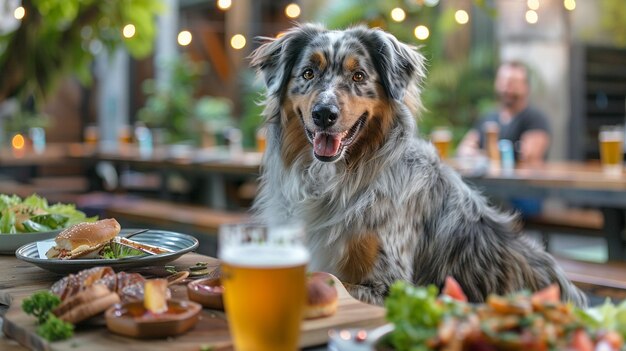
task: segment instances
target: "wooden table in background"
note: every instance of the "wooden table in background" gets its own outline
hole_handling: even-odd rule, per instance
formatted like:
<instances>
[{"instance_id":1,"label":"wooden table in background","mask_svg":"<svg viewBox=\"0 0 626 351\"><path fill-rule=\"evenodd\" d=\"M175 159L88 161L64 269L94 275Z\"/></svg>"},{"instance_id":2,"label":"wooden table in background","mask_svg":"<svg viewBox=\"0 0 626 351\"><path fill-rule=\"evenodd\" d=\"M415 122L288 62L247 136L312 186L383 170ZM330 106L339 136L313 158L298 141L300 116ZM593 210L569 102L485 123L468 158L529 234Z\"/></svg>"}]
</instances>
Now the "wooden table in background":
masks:
<instances>
[{"instance_id":1,"label":"wooden table in background","mask_svg":"<svg viewBox=\"0 0 626 351\"><path fill-rule=\"evenodd\" d=\"M626 207L626 173L619 177L605 175L602 171L599 163L560 162L556 163L549 162L540 167L521 167L513 170L491 169L485 174L480 176L465 174L464 179L478 188L488 195L506 199L515 197L528 198L557 198L573 204L595 207L601 209L604 217L604 232L607 240L609 260L626 260L625 243L622 233L626 227L625 213Z\"/></svg>"},{"instance_id":2,"label":"wooden table in background","mask_svg":"<svg viewBox=\"0 0 626 351\"><path fill-rule=\"evenodd\" d=\"M105 147L77 143L68 145L67 158L89 163L105 161L124 166L131 166L139 170L157 171L161 178L161 196L164 200L169 198L167 187L167 179L174 172L179 172L188 176L201 176L205 184L204 204L216 209L224 209L228 207L225 182L236 179L254 179L258 178L262 154L257 152L249 152L245 151L237 154L231 154L224 147L206 148L197 148L169 146L156 147L152 152L143 154L136 145L125 145Z\"/></svg>"},{"instance_id":3,"label":"wooden table in background","mask_svg":"<svg viewBox=\"0 0 626 351\"><path fill-rule=\"evenodd\" d=\"M6 335L33 350L48 350L71 351L88 349L90 351L107 350L164 350L197 350L204 345L211 346L214 350L231 349L232 345L225 314L218 311L203 309L200 322L190 331L180 337L157 340L139 340L113 334L107 330L102 319L77 329L73 338L65 341L50 343L35 335L35 318L25 315L21 310L21 301L36 291L48 288L61 277L10 256L0 256L0 266L4 272L0 276L0 304L10 305L4 317L3 330ZM336 328L374 328L385 323L385 310L381 307L365 304L354 299L349 295L340 283L338 283L339 300L337 313L330 317L304 321L302 327L301 347L326 344L328 340L328 330ZM171 264L181 267L188 267L199 262L206 262L217 267L217 259L191 253L183 256ZM186 289L184 285L176 285L172 288L174 297L186 299Z\"/></svg>"}]
</instances>

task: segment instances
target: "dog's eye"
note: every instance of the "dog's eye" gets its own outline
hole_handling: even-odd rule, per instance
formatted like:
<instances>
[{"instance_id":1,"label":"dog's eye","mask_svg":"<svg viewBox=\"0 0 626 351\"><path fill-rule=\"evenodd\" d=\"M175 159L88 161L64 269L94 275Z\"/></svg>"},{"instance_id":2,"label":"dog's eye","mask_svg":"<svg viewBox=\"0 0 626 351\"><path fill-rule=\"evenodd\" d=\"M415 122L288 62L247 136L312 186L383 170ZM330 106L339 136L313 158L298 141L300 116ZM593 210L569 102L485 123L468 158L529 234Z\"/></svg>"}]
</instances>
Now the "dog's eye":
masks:
<instances>
[{"instance_id":1,"label":"dog's eye","mask_svg":"<svg viewBox=\"0 0 626 351\"><path fill-rule=\"evenodd\" d=\"M361 82L365 77L364 73L359 71L354 73L352 79L356 82Z\"/></svg>"},{"instance_id":2,"label":"dog's eye","mask_svg":"<svg viewBox=\"0 0 626 351\"><path fill-rule=\"evenodd\" d=\"M303 72L302 76L304 79L309 80L313 79L314 77L314 73L312 69L307 69Z\"/></svg>"}]
</instances>

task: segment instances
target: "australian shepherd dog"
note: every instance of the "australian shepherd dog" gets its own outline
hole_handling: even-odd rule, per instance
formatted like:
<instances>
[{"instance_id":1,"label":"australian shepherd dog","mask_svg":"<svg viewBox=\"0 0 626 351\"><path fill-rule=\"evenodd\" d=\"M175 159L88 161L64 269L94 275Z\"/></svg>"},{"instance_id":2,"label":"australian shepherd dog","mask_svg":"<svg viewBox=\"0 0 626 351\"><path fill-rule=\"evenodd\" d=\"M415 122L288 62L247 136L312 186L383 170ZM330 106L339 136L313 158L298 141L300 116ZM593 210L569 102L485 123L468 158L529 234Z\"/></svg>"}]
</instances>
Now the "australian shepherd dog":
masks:
<instances>
[{"instance_id":1,"label":"australian shepherd dog","mask_svg":"<svg viewBox=\"0 0 626 351\"><path fill-rule=\"evenodd\" d=\"M308 245L311 252L310 269L334 273L357 299L381 305L393 281L402 280L419 285L435 284L441 288L447 275L455 278L471 301L481 302L491 293L504 294L524 289L536 291L552 283L560 284L562 299L584 306L587 298L566 277L553 258L538 245L520 234L514 216L501 212L490 206L484 197L466 185L455 171L441 162L431 144L416 136L416 116L421 108L420 84L425 74L423 57L414 49L382 30L357 27L341 31L327 30L317 25L303 25L291 29L278 39L264 38L265 42L251 54L251 64L261 75L267 88L264 113L267 130L267 148L263 160L260 190L252 209L265 220L298 219L306 223Z\"/></svg>"}]
</instances>

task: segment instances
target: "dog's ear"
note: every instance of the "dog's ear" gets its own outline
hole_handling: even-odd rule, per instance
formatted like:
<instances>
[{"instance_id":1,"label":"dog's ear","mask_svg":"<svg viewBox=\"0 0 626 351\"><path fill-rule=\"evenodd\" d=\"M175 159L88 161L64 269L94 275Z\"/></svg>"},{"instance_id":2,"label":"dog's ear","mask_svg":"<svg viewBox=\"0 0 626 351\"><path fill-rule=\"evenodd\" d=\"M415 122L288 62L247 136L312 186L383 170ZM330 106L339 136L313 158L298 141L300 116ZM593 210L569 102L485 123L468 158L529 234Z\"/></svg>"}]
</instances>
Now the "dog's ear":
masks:
<instances>
[{"instance_id":1,"label":"dog's ear","mask_svg":"<svg viewBox=\"0 0 626 351\"><path fill-rule=\"evenodd\" d=\"M304 48L318 33L324 30L321 26L308 24L292 28L279 38L269 38L265 37L257 38L264 42L261 46L254 50L250 56L251 60L251 67L255 69L262 77L268 90L268 94L274 94L279 93L282 100L293 68Z\"/></svg>"},{"instance_id":2,"label":"dog's ear","mask_svg":"<svg viewBox=\"0 0 626 351\"><path fill-rule=\"evenodd\" d=\"M412 85L419 86L425 76L424 58L417 50L417 48L400 42L394 36L379 29L374 29L356 28L357 34L361 41L365 46L373 62L387 96L392 99L398 100L402 100L408 87Z\"/></svg>"}]
</instances>

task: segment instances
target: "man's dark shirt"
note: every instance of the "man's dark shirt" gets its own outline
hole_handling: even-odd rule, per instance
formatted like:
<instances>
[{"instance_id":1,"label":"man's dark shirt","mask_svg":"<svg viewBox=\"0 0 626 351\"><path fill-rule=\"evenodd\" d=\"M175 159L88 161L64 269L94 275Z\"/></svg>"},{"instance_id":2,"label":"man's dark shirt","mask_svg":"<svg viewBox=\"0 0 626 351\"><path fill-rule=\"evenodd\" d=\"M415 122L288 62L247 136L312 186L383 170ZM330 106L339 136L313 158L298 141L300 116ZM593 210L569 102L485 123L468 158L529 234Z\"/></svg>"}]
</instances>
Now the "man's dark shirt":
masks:
<instances>
[{"instance_id":1,"label":"man's dark shirt","mask_svg":"<svg viewBox=\"0 0 626 351\"><path fill-rule=\"evenodd\" d=\"M475 128L479 133L479 146L483 149L486 138L486 133L485 124L489 121L498 123L499 128L499 139L508 139L514 144L515 160L519 160L520 142L522 134L531 130L542 130L550 134L550 127L547 117L540 111L532 107L527 107L514 117L506 124L502 124L499 119L499 112L495 111L490 113L476 123Z\"/></svg>"}]
</instances>

